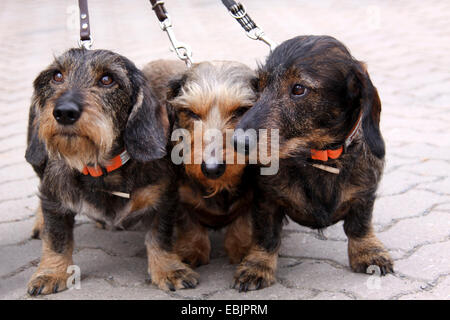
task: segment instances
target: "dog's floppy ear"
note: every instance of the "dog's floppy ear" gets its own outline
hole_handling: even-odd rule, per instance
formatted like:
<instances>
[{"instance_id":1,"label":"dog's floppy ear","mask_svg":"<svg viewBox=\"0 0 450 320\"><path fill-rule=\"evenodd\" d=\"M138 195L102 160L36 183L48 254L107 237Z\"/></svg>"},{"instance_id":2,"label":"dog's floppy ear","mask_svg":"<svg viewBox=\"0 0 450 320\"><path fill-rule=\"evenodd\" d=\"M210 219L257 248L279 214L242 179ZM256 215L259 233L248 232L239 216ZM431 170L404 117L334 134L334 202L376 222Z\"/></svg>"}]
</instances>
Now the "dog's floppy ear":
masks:
<instances>
[{"instance_id":1,"label":"dog's floppy ear","mask_svg":"<svg viewBox=\"0 0 450 320\"><path fill-rule=\"evenodd\" d=\"M166 108L158 100L151 90L142 74L139 71L133 80L134 93L134 103L127 122L124 136L125 146L131 157L140 162L146 162L164 157L166 154L166 148L169 125Z\"/></svg>"},{"instance_id":2,"label":"dog's floppy ear","mask_svg":"<svg viewBox=\"0 0 450 320\"><path fill-rule=\"evenodd\" d=\"M359 104L363 114L362 123L362 127L365 139L372 153L377 157L381 159L385 156L385 145L381 134L379 125L380 121L381 103L377 90L372 83L365 66L363 63L357 63L354 75L349 76L354 79L348 82L348 91L353 92L353 96L357 95L359 99Z\"/></svg>"},{"instance_id":3,"label":"dog's floppy ear","mask_svg":"<svg viewBox=\"0 0 450 320\"><path fill-rule=\"evenodd\" d=\"M176 77L170 80L168 84L167 99L169 101L174 98L180 95L182 87L183 87L187 80L187 74L183 73L183 74Z\"/></svg>"},{"instance_id":4,"label":"dog's floppy ear","mask_svg":"<svg viewBox=\"0 0 450 320\"><path fill-rule=\"evenodd\" d=\"M253 77L250 79L250 83L251 87L254 91L254 92L258 93L260 91L259 78L257 77Z\"/></svg>"},{"instance_id":5,"label":"dog's floppy ear","mask_svg":"<svg viewBox=\"0 0 450 320\"><path fill-rule=\"evenodd\" d=\"M166 93L167 107L170 122L172 130L178 128L178 120L177 113L175 109L171 103L171 100L175 98L180 95L183 87L186 82L188 77L186 73L177 75L168 82L168 88Z\"/></svg>"},{"instance_id":6,"label":"dog's floppy ear","mask_svg":"<svg viewBox=\"0 0 450 320\"><path fill-rule=\"evenodd\" d=\"M38 135L39 125L36 120L37 106L34 100L31 106L30 105L29 114L28 126L27 139L27 147L26 151L25 156L26 161L35 167L39 167L45 164L48 156L46 151L45 144L39 139Z\"/></svg>"}]
</instances>

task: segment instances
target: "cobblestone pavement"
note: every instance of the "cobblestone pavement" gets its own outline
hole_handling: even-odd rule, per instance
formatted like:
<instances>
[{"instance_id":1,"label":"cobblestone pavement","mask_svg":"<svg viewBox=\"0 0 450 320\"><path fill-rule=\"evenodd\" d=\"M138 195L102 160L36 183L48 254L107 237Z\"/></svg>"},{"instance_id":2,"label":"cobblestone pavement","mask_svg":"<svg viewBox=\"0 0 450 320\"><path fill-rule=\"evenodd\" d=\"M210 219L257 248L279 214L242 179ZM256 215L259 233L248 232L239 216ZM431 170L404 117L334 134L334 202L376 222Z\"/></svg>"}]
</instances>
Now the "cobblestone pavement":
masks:
<instances>
[{"instance_id":1,"label":"cobblestone pavement","mask_svg":"<svg viewBox=\"0 0 450 320\"><path fill-rule=\"evenodd\" d=\"M92 222L82 218L78 221L75 232L76 246L74 260L82 272L81 289L43 297L39 299L304 299L450 299L450 72L450 2L444 0L354 1L293 1L283 0L273 1L243 0L253 18L278 42L300 34L330 34L343 41L357 58L367 62L373 81L379 90L383 105L382 129L387 145L387 166L375 207L374 220L377 234L390 250L395 260L396 274L380 278L351 272L348 265L345 238L341 223L324 231L325 238L310 230L291 223L284 230L276 285L260 291L240 294L230 288L234 267L228 263L221 246L221 233L213 233L213 259L209 265L200 267L201 283L196 289L166 293L147 283L144 237L140 232L114 232L97 229ZM77 44L76 1L61 1L1 0L0 8L0 299L26 299L26 283L38 265L41 242L29 238L38 201L36 195L38 181L31 168L24 160L27 115L32 89L32 82L38 72L51 62L52 57ZM237 23L230 18L219 0L169 0L165 2L171 14L177 37L192 46L195 60L222 59L239 60L254 66L268 54L267 46L247 39ZM147 1L99 1L90 2L90 9L95 48L107 48L126 55L140 66L152 59L176 57L168 49L168 41L159 27Z\"/></svg>"}]
</instances>

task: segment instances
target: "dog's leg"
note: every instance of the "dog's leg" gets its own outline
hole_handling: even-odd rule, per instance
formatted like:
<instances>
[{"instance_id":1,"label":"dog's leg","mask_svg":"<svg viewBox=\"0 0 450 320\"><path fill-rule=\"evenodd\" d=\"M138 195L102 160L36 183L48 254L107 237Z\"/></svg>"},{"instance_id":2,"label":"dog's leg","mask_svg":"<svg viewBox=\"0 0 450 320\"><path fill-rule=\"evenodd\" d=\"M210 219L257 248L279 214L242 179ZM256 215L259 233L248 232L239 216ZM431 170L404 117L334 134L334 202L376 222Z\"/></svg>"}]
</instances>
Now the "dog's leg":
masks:
<instances>
[{"instance_id":1,"label":"dog's leg","mask_svg":"<svg viewBox=\"0 0 450 320\"><path fill-rule=\"evenodd\" d=\"M174 251L178 254L181 259L192 267L208 264L210 260L210 255L211 247L208 230L197 222L191 219L187 213L183 218L181 223L178 224L176 229L176 240L174 246Z\"/></svg>"},{"instance_id":2,"label":"dog's leg","mask_svg":"<svg viewBox=\"0 0 450 320\"><path fill-rule=\"evenodd\" d=\"M193 288L197 286L199 276L187 264L183 263L179 255L175 252L174 241L174 234L177 218L180 213L178 205L178 199L173 197L178 193L175 185L171 185L160 200L160 205L157 209L155 218L151 224L145 240L147 249L149 272L152 282L161 289L174 291L178 289L187 288ZM169 193L172 198L167 198Z\"/></svg>"},{"instance_id":3,"label":"dog's leg","mask_svg":"<svg viewBox=\"0 0 450 320\"><path fill-rule=\"evenodd\" d=\"M280 212L276 212L273 203L268 203L266 199L266 203L257 203L252 211L253 237L253 242L248 253L238 267L235 274L234 287L240 291L257 290L272 285L275 281L275 275L278 257L278 252L281 241L281 233L283 216ZM260 197L254 197L257 199L264 199Z\"/></svg>"},{"instance_id":4,"label":"dog's leg","mask_svg":"<svg viewBox=\"0 0 450 320\"><path fill-rule=\"evenodd\" d=\"M384 246L374 233L371 220L374 200L372 200L363 204L359 203L353 204L344 220L344 230L348 238L348 252L350 265L353 271L362 273L366 273L369 266L378 266L380 269L380 274L383 275L394 272L392 259Z\"/></svg>"},{"instance_id":5,"label":"dog's leg","mask_svg":"<svg viewBox=\"0 0 450 320\"><path fill-rule=\"evenodd\" d=\"M36 239L40 239L44 226L44 219L41 206L40 203L35 214L35 221L32 230L31 238Z\"/></svg>"},{"instance_id":6,"label":"dog's leg","mask_svg":"<svg viewBox=\"0 0 450 320\"><path fill-rule=\"evenodd\" d=\"M70 275L67 271L68 267L73 264L72 256L73 248L73 237L74 215L72 212L57 212L51 208L47 208L41 204L44 220L44 227L41 234L42 242L42 257L38 269L33 275L28 284L28 294L35 295L55 293L64 290L68 287L66 283ZM48 207L57 207L51 205Z\"/></svg>"},{"instance_id":7,"label":"dog's leg","mask_svg":"<svg viewBox=\"0 0 450 320\"><path fill-rule=\"evenodd\" d=\"M167 247L167 244L163 245L159 244L162 242L158 238L159 232L153 229L146 233L146 243L150 276L153 283L163 290L169 290L173 291L184 288L195 288L197 285L199 276L188 266L182 262L179 256Z\"/></svg>"},{"instance_id":8,"label":"dog's leg","mask_svg":"<svg viewBox=\"0 0 450 320\"><path fill-rule=\"evenodd\" d=\"M252 225L251 218L248 214L244 216L240 216L228 226L225 235L224 246L231 263L234 264L240 263L245 256L249 253L250 248L252 244Z\"/></svg>"}]
</instances>

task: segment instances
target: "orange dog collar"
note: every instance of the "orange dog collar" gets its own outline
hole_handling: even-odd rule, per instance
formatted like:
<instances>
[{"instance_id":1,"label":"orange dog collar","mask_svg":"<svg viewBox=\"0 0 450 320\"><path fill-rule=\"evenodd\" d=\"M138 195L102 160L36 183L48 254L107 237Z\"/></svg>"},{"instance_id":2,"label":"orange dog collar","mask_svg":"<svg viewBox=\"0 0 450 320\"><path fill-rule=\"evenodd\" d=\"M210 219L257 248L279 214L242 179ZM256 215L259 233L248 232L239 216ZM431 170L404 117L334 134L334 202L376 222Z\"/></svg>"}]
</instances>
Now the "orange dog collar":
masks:
<instances>
[{"instance_id":1,"label":"orange dog collar","mask_svg":"<svg viewBox=\"0 0 450 320\"><path fill-rule=\"evenodd\" d=\"M311 159L318 160L326 162L329 158L334 159L335 159L339 158L343 151L343 145L339 148L334 150L329 149L327 150L319 150L311 149Z\"/></svg>"},{"instance_id":2,"label":"orange dog collar","mask_svg":"<svg viewBox=\"0 0 450 320\"><path fill-rule=\"evenodd\" d=\"M336 159L340 157L344 151L344 147L347 148L352 142L361 126L362 120L362 110L359 115L358 119L354 126L346 138L343 145L336 149L331 149L321 150L311 149L311 159L315 160L319 160L325 162L330 158L332 159Z\"/></svg>"},{"instance_id":3,"label":"orange dog collar","mask_svg":"<svg viewBox=\"0 0 450 320\"><path fill-rule=\"evenodd\" d=\"M110 162L110 164L103 168L104 167L96 166L95 167L89 166L85 166L81 172L85 175L90 175L93 177L99 177L105 174L115 170L124 165L130 158L130 157L127 151L125 150L120 154L113 158Z\"/></svg>"}]
</instances>

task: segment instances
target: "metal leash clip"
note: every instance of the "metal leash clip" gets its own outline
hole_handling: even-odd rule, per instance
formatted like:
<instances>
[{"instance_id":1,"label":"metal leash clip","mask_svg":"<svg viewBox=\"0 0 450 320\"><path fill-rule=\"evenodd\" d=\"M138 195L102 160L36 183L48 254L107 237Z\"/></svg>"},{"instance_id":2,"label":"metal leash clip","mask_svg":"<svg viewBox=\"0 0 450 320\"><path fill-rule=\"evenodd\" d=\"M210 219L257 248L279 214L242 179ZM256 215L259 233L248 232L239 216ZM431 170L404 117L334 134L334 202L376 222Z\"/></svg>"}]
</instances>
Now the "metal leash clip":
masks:
<instances>
[{"instance_id":1,"label":"metal leash clip","mask_svg":"<svg viewBox=\"0 0 450 320\"><path fill-rule=\"evenodd\" d=\"M160 23L161 29L167 33L168 37L172 47L171 50L175 52L179 59L186 63L187 67L191 67L193 62L192 57L192 52L191 47L186 44L178 41L176 38L172 28L173 27L169 15L167 15L167 18Z\"/></svg>"},{"instance_id":2,"label":"metal leash clip","mask_svg":"<svg viewBox=\"0 0 450 320\"><path fill-rule=\"evenodd\" d=\"M252 39L255 40L259 40L265 43L269 46L271 51L272 51L276 48L278 44L266 36L263 30L258 27L255 28L250 31L246 32L247 36Z\"/></svg>"},{"instance_id":3,"label":"metal leash clip","mask_svg":"<svg viewBox=\"0 0 450 320\"><path fill-rule=\"evenodd\" d=\"M92 38L91 38L87 40L83 40L79 39L78 42L79 47L83 49L90 50L92 47L93 42Z\"/></svg>"},{"instance_id":4,"label":"metal leash clip","mask_svg":"<svg viewBox=\"0 0 450 320\"><path fill-rule=\"evenodd\" d=\"M253 40L259 40L263 42L269 46L270 50L274 50L278 44L266 36L263 30L257 26L247 13L245 6L243 4L232 1L222 1L229 11L230 15L235 18L245 31L248 37Z\"/></svg>"}]
</instances>

